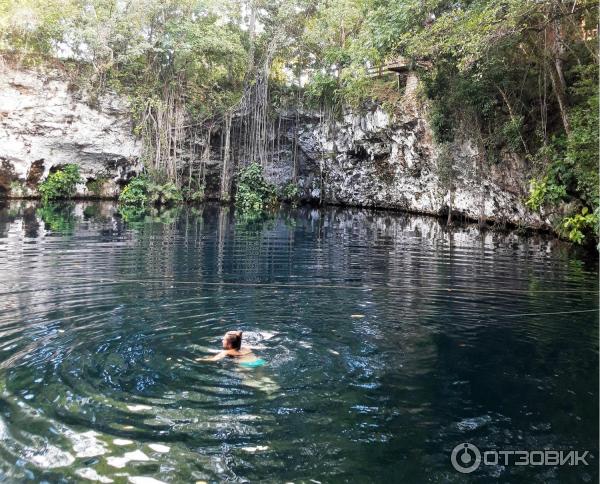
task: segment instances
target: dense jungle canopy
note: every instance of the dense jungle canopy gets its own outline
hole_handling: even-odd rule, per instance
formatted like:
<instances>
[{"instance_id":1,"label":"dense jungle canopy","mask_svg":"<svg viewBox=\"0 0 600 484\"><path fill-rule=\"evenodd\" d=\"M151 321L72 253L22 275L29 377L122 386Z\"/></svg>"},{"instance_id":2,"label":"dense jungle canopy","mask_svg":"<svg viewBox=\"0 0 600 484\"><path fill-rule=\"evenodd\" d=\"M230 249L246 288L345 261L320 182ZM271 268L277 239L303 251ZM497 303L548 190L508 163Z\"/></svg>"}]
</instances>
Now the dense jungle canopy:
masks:
<instances>
[{"instance_id":1,"label":"dense jungle canopy","mask_svg":"<svg viewBox=\"0 0 600 484\"><path fill-rule=\"evenodd\" d=\"M559 228L576 242L598 231L598 2L590 0L200 0L0 0L0 47L6 60L27 64L59 61L71 75L73 84L94 99L108 88L129 96L137 133L144 139L144 159L149 171L180 185L200 176L179 161L183 152L196 149L190 138L209 139L216 132L222 139L222 193L227 194L240 163L268 164L271 134L303 110L314 110L334 119L346 108L365 109L377 102L393 113L398 95L394 81L369 77L368 69L404 56L419 75L421 100L428 105L431 126L442 154L460 134L472 136L484 155L482 163L500 163L499 153L507 149L527 160L533 177L529 207L536 210L570 205ZM452 184L451 167L447 179Z\"/></svg>"}]
</instances>

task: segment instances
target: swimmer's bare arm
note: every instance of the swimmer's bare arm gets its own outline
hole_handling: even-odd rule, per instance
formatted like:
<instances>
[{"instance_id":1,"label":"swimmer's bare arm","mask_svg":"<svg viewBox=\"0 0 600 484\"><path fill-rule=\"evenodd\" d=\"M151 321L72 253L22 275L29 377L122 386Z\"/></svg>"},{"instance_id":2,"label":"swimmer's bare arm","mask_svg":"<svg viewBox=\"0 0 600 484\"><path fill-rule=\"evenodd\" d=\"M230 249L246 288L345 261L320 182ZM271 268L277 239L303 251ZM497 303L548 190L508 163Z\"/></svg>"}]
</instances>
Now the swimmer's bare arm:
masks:
<instances>
[{"instance_id":1,"label":"swimmer's bare arm","mask_svg":"<svg viewBox=\"0 0 600 484\"><path fill-rule=\"evenodd\" d=\"M209 357L198 358L194 361L218 361L223 359L228 356L234 357L238 357L245 356L253 354L251 350L247 348L244 348L240 350L223 350L218 353L214 355Z\"/></svg>"},{"instance_id":2,"label":"swimmer's bare arm","mask_svg":"<svg viewBox=\"0 0 600 484\"><path fill-rule=\"evenodd\" d=\"M221 360L228 356L228 350L224 350L212 356L209 356L200 358L196 358L195 361L216 361Z\"/></svg>"}]
</instances>

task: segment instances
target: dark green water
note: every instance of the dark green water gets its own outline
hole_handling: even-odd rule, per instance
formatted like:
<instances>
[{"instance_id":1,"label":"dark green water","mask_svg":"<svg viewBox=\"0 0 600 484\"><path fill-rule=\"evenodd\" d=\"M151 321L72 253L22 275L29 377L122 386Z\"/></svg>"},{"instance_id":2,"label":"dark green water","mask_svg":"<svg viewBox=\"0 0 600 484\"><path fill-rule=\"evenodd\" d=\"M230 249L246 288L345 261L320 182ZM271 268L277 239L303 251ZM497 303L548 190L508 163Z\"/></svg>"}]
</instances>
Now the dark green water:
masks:
<instances>
[{"instance_id":1,"label":"dark green water","mask_svg":"<svg viewBox=\"0 0 600 484\"><path fill-rule=\"evenodd\" d=\"M14 203L0 210L0 477L6 481L84 482L84 476L124 482L145 482L143 476L166 482L224 481L305 482L598 482L598 268L549 238L481 233L471 226L448 232L434 219L382 212L331 208L282 211L276 219L249 224L216 206L170 212L154 219L122 221L111 204L80 204L60 210L40 209L29 203ZM468 477L454 470L449 460L453 447L467 441L483 449L589 449L588 467L482 466ZM244 370L231 361L204 364L193 360L219 347L223 332L241 328L267 366Z\"/></svg>"}]
</instances>

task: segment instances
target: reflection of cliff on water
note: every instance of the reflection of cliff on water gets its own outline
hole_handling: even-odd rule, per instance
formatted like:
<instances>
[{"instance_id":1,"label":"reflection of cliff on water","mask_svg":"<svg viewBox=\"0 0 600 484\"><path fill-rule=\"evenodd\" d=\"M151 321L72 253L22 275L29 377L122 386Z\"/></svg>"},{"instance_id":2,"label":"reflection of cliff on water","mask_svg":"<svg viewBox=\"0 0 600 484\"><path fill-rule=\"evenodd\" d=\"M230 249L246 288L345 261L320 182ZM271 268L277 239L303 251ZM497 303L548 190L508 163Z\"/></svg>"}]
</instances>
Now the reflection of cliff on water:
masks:
<instances>
[{"instance_id":1,"label":"reflection of cliff on water","mask_svg":"<svg viewBox=\"0 0 600 484\"><path fill-rule=\"evenodd\" d=\"M206 246L211 239L201 240L198 230L207 223L215 228L217 260L223 260L217 254L236 249L225 247L225 232L236 231L235 247L255 245L258 251L262 241L287 239L289 249L287 257L292 253L299 234L310 234L318 241L325 237L337 239L344 250L333 253L319 253L319 263L350 264L357 246L354 242L359 241L377 251L387 250L389 258L379 258L378 267L371 268L388 273L391 283L403 282L394 276L402 267L413 266L422 271L426 270L421 249L425 247L447 259L454 272L462 272L462 281L467 283L479 262L517 256L539 258L551 253L580 264L579 260L569 257L573 248L550 235L538 233L526 236L513 232L498 232L480 229L474 224L449 229L434 218L394 212L352 208L328 207L322 209L304 206L297 208L285 207L273 213L250 217L224 206L209 203L198 207L183 206L167 209L140 209L118 206L111 202L83 202L42 206L33 201L13 201L0 210L0 237L10 233L28 238L43 238L53 233L65 235L96 230L114 234L126 234L142 245L149 243L143 240L151 233L158 234L178 227L182 237L201 248ZM257 260L244 269L242 264L237 268L244 274L255 272ZM465 262L461 257L468 247L469 257ZM440 272L449 269L439 266ZM129 233L129 228L139 233ZM162 251L168 250L163 244Z\"/></svg>"}]
</instances>

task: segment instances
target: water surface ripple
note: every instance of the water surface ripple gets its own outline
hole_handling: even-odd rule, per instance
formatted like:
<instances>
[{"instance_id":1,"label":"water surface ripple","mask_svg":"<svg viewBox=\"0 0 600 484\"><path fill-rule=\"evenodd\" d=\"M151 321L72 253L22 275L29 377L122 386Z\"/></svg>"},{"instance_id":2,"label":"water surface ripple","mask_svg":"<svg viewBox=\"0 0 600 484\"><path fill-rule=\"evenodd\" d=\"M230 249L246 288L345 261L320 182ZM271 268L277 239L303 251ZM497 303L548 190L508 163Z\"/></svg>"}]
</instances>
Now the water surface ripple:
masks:
<instances>
[{"instance_id":1,"label":"water surface ripple","mask_svg":"<svg viewBox=\"0 0 600 484\"><path fill-rule=\"evenodd\" d=\"M111 203L81 203L41 210L33 202L12 202L0 211L0 478L6 481L99 482L144 482L143 476L166 482L224 481L321 482L591 482L598 479L598 266L551 237L481 232L472 225L448 231L436 219L356 209L287 209L270 218L254 221L237 217L228 208L210 205L124 221ZM452 470L449 457L453 446L465 441L487 449L581 449L595 455L588 468L483 467L467 477ZM248 370L230 361L211 363L194 361L219 346L223 332L240 328L268 365Z\"/></svg>"}]
</instances>

